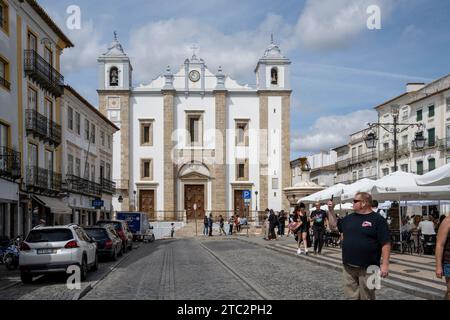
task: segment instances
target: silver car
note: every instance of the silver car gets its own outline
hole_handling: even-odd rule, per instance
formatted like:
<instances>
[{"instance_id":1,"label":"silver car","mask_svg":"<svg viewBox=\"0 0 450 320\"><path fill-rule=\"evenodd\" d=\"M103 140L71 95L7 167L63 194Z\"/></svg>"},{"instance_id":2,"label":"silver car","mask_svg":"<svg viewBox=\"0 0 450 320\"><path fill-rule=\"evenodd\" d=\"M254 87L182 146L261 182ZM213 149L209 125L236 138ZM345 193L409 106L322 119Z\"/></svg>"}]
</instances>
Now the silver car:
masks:
<instances>
[{"instance_id":1,"label":"silver car","mask_svg":"<svg viewBox=\"0 0 450 320\"><path fill-rule=\"evenodd\" d=\"M62 272L66 272L68 267L75 265L80 267L81 275L81 281L86 279L88 269L97 270L98 266L97 247L95 241L88 236L82 228L77 225L68 225L66 226L44 227L37 227L31 230L24 242L21 244L19 262L21 274L21 279L23 283L31 283L33 276L47 273Z\"/></svg>"}]
</instances>

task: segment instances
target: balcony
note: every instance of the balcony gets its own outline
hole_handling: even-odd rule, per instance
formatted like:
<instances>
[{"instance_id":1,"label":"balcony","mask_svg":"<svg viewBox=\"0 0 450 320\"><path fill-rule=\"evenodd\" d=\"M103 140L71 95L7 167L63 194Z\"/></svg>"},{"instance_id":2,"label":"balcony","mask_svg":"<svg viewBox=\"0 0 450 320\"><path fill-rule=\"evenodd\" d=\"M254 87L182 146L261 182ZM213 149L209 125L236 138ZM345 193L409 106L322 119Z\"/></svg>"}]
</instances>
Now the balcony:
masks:
<instances>
[{"instance_id":1,"label":"balcony","mask_svg":"<svg viewBox=\"0 0 450 320\"><path fill-rule=\"evenodd\" d=\"M51 93L56 97L60 97L63 93L64 77L55 69L43 58L34 50L24 50L24 68L25 74L35 81L45 90Z\"/></svg>"},{"instance_id":2,"label":"balcony","mask_svg":"<svg viewBox=\"0 0 450 320\"><path fill-rule=\"evenodd\" d=\"M433 149L437 147L439 147L439 141L444 140L446 139L439 139L435 138L433 139L426 139L426 143L424 148L420 149L415 147L416 146L412 146L412 151L417 152L418 152L429 149Z\"/></svg>"},{"instance_id":3,"label":"balcony","mask_svg":"<svg viewBox=\"0 0 450 320\"><path fill-rule=\"evenodd\" d=\"M102 192L105 193L110 194L114 194L116 189L116 183L110 180L103 178L102 181L102 185L101 183L102 188Z\"/></svg>"},{"instance_id":4,"label":"balcony","mask_svg":"<svg viewBox=\"0 0 450 320\"><path fill-rule=\"evenodd\" d=\"M26 182L28 190L33 189L31 190L38 193L45 194L56 195L60 193L61 189L61 174L45 169L35 166L29 166L27 170Z\"/></svg>"},{"instance_id":5,"label":"balcony","mask_svg":"<svg viewBox=\"0 0 450 320\"><path fill-rule=\"evenodd\" d=\"M67 175L66 177L67 191L71 191L71 192L85 195L90 196L95 196L97 197L101 195L102 191L102 186L99 184L77 176L73 175Z\"/></svg>"},{"instance_id":6,"label":"balcony","mask_svg":"<svg viewBox=\"0 0 450 320\"><path fill-rule=\"evenodd\" d=\"M360 156L352 157L350 160L350 165L352 165L369 161L376 159L377 159L377 155L375 151L374 152L370 152L359 155Z\"/></svg>"},{"instance_id":7,"label":"balcony","mask_svg":"<svg viewBox=\"0 0 450 320\"><path fill-rule=\"evenodd\" d=\"M445 139L439 139L437 144L440 151L445 151L450 150L450 137L449 137Z\"/></svg>"},{"instance_id":8,"label":"balcony","mask_svg":"<svg viewBox=\"0 0 450 320\"><path fill-rule=\"evenodd\" d=\"M410 152L411 152L410 145L411 144L402 144L404 145L399 145L397 149L397 158L401 157L402 156L409 156ZM381 151L380 154L379 159L380 157L380 161L388 160L394 158L394 148L389 148Z\"/></svg>"},{"instance_id":9,"label":"balcony","mask_svg":"<svg viewBox=\"0 0 450 320\"><path fill-rule=\"evenodd\" d=\"M61 126L50 120L36 111L32 109L26 109L26 128L27 134L31 134L40 138L54 145L55 147L61 144Z\"/></svg>"},{"instance_id":10,"label":"balcony","mask_svg":"<svg viewBox=\"0 0 450 320\"><path fill-rule=\"evenodd\" d=\"M336 170L338 170L346 168L350 166L350 160L348 159L344 160L342 160L337 162L336 165Z\"/></svg>"},{"instance_id":11,"label":"balcony","mask_svg":"<svg viewBox=\"0 0 450 320\"><path fill-rule=\"evenodd\" d=\"M20 156L21 156L20 152L15 151L6 147L0 147L0 177L10 180L15 181L21 177L21 160Z\"/></svg>"}]
</instances>

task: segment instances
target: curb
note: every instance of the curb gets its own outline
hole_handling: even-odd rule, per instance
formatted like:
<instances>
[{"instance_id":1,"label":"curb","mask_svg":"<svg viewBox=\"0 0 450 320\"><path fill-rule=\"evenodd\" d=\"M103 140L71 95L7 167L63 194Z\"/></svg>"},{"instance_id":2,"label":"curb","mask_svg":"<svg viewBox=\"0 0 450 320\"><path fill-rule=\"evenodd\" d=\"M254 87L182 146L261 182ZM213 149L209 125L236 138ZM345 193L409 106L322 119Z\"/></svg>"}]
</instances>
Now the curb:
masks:
<instances>
[{"instance_id":1,"label":"curb","mask_svg":"<svg viewBox=\"0 0 450 320\"><path fill-rule=\"evenodd\" d=\"M382 279L382 284L386 285L387 287L413 295L417 297L429 300L443 300L444 292L440 295L436 292L434 292L424 288L416 287L400 282L402 280L393 280L391 275L390 279ZM303 257L294 256L292 252L287 249L273 246L268 246L251 241L243 239L239 239L239 240L266 248L292 257L293 256L306 261L320 265L320 266L329 267L337 271L342 272L343 268L339 265L324 261L321 261L313 258L302 256Z\"/></svg>"}]
</instances>

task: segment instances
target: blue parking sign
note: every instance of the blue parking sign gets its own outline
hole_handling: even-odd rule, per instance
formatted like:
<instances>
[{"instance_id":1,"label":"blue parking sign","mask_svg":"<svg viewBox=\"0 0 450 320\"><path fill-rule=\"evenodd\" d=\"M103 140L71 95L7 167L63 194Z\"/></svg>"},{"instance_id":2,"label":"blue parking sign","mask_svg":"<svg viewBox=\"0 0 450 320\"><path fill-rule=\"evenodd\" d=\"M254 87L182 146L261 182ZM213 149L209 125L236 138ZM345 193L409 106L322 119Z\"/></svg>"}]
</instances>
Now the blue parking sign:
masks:
<instances>
[{"instance_id":1,"label":"blue parking sign","mask_svg":"<svg viewBox=\"0 0 450 320\"><path fill-rule=\"evenodd\" d=\"M244 190L242 194L243 194L243 199L247 199L249 200L251 199L251 195L252 195L250 190Z\"/></svg>"}]
</instances>

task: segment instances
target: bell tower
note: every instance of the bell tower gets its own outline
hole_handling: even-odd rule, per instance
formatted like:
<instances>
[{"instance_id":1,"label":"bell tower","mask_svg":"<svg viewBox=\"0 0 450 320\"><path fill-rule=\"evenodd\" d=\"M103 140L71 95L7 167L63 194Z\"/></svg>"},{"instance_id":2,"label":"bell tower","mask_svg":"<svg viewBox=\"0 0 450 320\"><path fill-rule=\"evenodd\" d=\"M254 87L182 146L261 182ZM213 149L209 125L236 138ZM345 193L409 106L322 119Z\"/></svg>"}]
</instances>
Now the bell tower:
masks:
<instances>
[{"instance_id":1,"label":"bell tower","mask_svg":"<svg viewBox=\"0 0 450 320\"><path fill-rule=\"evenodd\" d=\"M130 124L130 98L132 87L132 68L130 60L124 51L117 37L117 33L114 31L114 38L107 52L103 54L98 58L99 82L98 86L99 106L100 112L121 129L113 135L113 167L111 179L116 182L116 194L113 198L113 207L122 210L132 210L136 209L136 205L133 201L133 194L129 195L130 185L131 172L130 163L132 163L131 154L129 148L130 144L130 138L132 134Z\"/></svg>"}]
</instances>

